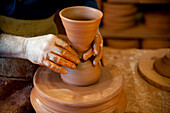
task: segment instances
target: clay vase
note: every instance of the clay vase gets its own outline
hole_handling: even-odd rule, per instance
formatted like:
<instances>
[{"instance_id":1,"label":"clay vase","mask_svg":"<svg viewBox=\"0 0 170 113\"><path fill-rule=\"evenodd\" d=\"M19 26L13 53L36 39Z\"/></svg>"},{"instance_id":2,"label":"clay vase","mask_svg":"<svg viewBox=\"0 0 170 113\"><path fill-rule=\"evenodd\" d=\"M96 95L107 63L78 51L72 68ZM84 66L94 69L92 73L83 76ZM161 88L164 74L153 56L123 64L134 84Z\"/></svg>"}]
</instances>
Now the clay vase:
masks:
<instances>
[{"instance_id":1,"label":"clay vase","mask_svg":"<svg viewBox=\"0 0 170 113\"><path fill-rule=\"evenodd\" d=\"M92 8L84 6L75 6L73 7L69 7L62 10L61 10L59 14L61 18L62 22L69 40L70 40L72 46L78 53L80 57L81 57L83 53L87 51L91 46L91 44L94 39L98 28L102 17L103 17L103 13L99 10ZM94 83L99 79L101 74L100 67L99 65L95 66L93 66L91 61L89 60L85 61L87 62L82 62L78 65L76 69L68 69L68 73L66 74L61 74L61 78L65 83L78 86L84 86L89 85Z\"/></svg>"}]
</instances>

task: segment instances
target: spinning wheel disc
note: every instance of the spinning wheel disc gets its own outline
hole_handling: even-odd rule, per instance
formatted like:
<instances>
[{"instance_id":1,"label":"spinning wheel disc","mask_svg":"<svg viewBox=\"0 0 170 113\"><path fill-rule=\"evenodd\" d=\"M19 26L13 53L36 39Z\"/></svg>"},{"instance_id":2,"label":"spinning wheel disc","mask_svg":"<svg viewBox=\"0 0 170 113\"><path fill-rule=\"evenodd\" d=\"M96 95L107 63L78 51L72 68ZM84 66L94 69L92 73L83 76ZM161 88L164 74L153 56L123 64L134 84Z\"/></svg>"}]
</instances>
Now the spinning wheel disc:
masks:
<instances>
[{"instance_id":1,"label":"spinning wheel disc","mask_svg":"<svg viewBox=\"0 0 170 113\"><path fill-rule=\"evenodd\" d=\"M153 66L154 66L154 64L155 60L156 60L162 57L168 53L170 52L170 50L168 49L164 50L158 50L154 52L149 53L141 57L138 64L139 71L141 76L147 81L151 84L164 90L170 91L170 78L165 77L156 72Z\"/></svg>"},{"instance_id":2,"label":"spinning wheel disc","mask_svg":"<svg viewBox=\"0 0 170 113\"><path fill-rule=\"evenodd\" d=\"M57 103L61 105L64 105L72 107L87 107L101 104L110 100L119 94L123 89L124 83L124 79L119 69L115 67L114 69L109 70L106 68L102 68L102 75L99 81L96 83L90 86L82 87L71 86L64 83L62 81L60 78L59 74L56 73L44 67L40 67L34 76L34 83L35 89L39 94L39 95L48 100L52 102Z\"/></svg>"}]
</instances>

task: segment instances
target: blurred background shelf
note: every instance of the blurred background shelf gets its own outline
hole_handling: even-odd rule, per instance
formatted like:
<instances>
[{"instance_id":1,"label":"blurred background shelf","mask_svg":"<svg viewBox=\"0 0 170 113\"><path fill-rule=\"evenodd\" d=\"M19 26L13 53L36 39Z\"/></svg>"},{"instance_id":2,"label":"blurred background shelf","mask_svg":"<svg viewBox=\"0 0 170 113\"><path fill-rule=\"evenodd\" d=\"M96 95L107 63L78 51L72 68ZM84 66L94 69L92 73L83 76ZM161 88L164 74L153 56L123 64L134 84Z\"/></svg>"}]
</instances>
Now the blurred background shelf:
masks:
<instances>
[{"instance_id":1,"label":"blurred background shelf","mask_svg":"<svg viewBox=\"0 0 170 113\"><path fill-rule=\"evenodd\" d=\"M147 27L145 24L139 24L135 26L124 30L118 31L110 31L106 29L103 27L100 29L101 33L104 38L112 38L117 39L115 38L120 39L120 38L127 39L170 39L170 32L163 33L159 33L155 31L153 31L148 28Z\"/></svg>"},{"instance_id":2,"label":"blurred background shelf","mask_svg":"<svg viewBox=\"0 0 170 113\"><path fill-rule=\"evenodd\" d=\"M170 3L170 0L107 0L107 2L112 3L127 3L140 4L165 4Z\"/></svg>"}]
</instances>

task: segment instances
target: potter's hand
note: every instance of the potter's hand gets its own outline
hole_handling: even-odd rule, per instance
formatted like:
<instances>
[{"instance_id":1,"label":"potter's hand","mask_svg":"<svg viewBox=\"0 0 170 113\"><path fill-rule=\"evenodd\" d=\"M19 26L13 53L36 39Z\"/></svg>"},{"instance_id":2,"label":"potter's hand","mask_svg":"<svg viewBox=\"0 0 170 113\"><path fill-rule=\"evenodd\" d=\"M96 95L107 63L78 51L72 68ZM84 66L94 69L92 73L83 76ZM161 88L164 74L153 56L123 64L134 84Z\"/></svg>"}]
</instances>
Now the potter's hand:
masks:
<instances>
[{"instance_id":1,"label":"potter's hand","mask_svg":"<svg viewBox=\"0 0 170 113\"><path fill-rule=\"evenodd\" d=\"M27 38L27 40L26 55L27 59L28 59L32 62L36 64L42 65L47 67L51 69L56 72L64 74L65 73L67 73L67 70L59 65L61 65L65 66L69 68L76 68L76 65L74 64L79 64L80 62L79 58L76 56L78 56L76 52L69 46L69 44L62 40L58 37L54 35L50 34L48 35L40 36L33 38Z\"/></svg>"},{"instance_id":2,"label":"potter's hand","mask_svg":"<svg viewBox=\"0 0 170 113\"><path fill-rule=\"evenodd\" d=\"M103 53L104 55L103 44L103 39L98 29L95 37L95 38L93 42L93 47L88 50L88 51L83 54L83 59L85 60L89 59L93 54L95 57L95 59L93 61L93 65L97 65L101 59L101 63L103 67L104 65L104 58Z\"/></svg>"}]
</instances>

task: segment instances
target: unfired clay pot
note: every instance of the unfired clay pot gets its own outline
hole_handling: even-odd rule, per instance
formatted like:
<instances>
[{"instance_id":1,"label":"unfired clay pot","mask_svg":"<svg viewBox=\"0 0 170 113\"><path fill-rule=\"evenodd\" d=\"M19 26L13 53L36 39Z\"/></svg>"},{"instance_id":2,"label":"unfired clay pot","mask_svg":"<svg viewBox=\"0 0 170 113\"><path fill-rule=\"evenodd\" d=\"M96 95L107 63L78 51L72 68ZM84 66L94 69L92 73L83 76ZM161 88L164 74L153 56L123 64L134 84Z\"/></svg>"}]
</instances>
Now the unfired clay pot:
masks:
<instances>
[{"instance_id":1,"label":"unfired clay pot","mask_svg":"<svg viewBox=\"0 0 170 113\"><path fill-rule=\"evenodd\" d=\"M148 28L149 28L159 33L165 33L170 31L170 13L165 11L152 11L145 13L144 18L145 16L145 22Z\"/></svg>"},{"instance_id":2,"label":"unfired clay pot","mask_svg":"<svg viewBox=\"0 0 170 113\"><path fill-rule=\"evenodd\" d=\"M122 10L108 9L107 7L103 9L104 13L105 15L105 13L110 14L117 16L126 16L134 14L137 12L137 8L135 8L127 10Z\"/></svg>"},{"instance_id":3,"label":"unfired clay pot","mask_svg":"<svg viewBox=\"0 0 170 113\"><path fill-rule=\"evenodd\" d=\"M103 13L99 10L92 8L84 6L76 6L72 7L69 7L64 9L60 11L59 16L60 14L61 19L66 31L67 36L71 43L71 44L76 51L81 55L88 50L91 46L92 41L93 41L100 23ZM66 83L78 86L82 86L89 85L94 83L99 79L101 74L100 69L98 64L96 67L92 66L91 61L86 61L88 62L81 63L77 66L78 68L71 70L68 71L68 74L61 74L61 77L65 83Z\"/></svg>"},{"instance_id":4,"label":"unfired clay pot","mask_svg":"<svg viewBox=\"0 0 170 113\"><path fill-rule=\"evenodd\" d=\"M133 5L116 4L104 3L103 6L104 17L103 20L103 27L108 30L113 31L122 30L128 28L129 28L135 25L135 14L137 11L137 7L136 7Z\"/></svg>"},{"instance_id":5,"label":"unfired clay pot","mask_svg":"<svg viewBox=\"0 0 170 113\"><path fill-rule=\"evenodd\" d=\"M154 66L155 70L160 74L166 77L170 77L170 53L168 54L167 54L162 58L159 59L155 61Z\"/></svg>"},{"instance_id":6,"label":"unfired clay pot","mask_svg":"<svg viewBox=\"0 0 170 113\"><path fill-rule=\"evenodd\" d=\"M109 23L110 22L111 23L115 22L113 23L124 23L132 21L135 21L135 15L131 15L122 17L118 17L114 15L109 15L111 14L104 13L103 21L105 21Z\"/></svg>"},{"instance_id":7,"label":"unfired clay pot","mask_svg":"<svg viewBox=\"0 0 170 113\"><path fill-rule=\"evenodd\" d=\"M139 48L139 41L137 40L127 40L113 39L106 39L104 40L106 45L110 47L121 49L134 48Z\"/></svg>"},{"instance_id":8,"label":"unfired clay pot","mask_svg":"<svg viewBox=\"0 0 170 113\"><path fill-rule=\"evenodd\" d=\"M170 48L170 40L162 40L150 39L146 40L148 39L144 39L143 41L142 39L142 48L145 49L153 49L166 48Z\"/></svg>"},{"instance_id":9,"label":"unfired clay pot","mask_svg":"<svg viewBox=\"0 0 170 113\"><path fill-rule=\"evenodd\" d=\"M105 2L104 4L103 2L103 7L107 7L109 9L122 10L127 10L131 9L136 8L134 5L124 4L114 4Z\"/></svg>"},{"instance_id":10,"label":"unfired clay pot","mask_svg":"<svg viewBox=\"0 0 170 113\"><path fill-rule=\"evenodd\" d=\"M132 21L124 23L110 23L110 24L104 21L103 20L103 24L104 28L110 31L117 31L126 29L131 27L135 25L135 21Z\"/></svg>"}]
</instances>

